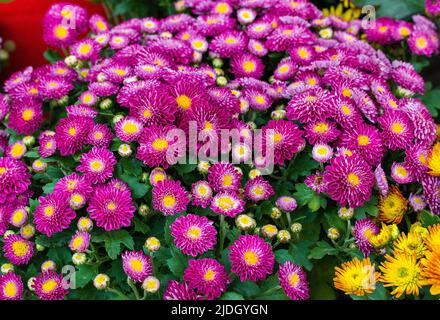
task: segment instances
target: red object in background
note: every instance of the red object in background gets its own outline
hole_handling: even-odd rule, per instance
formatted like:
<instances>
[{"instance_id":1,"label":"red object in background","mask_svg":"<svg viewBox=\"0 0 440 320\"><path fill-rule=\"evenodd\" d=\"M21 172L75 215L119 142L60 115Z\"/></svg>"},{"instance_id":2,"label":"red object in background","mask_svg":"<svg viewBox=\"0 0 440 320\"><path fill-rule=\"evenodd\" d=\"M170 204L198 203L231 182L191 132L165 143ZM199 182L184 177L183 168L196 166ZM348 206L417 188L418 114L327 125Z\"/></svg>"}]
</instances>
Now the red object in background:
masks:
<instances>
[{"instance_id":1,"label":"red object in background","mask_svg":"<svg viewBox=\"0 0 440 320\"><path fill-rule=\"evenodd\" d=\"M50 6L56 3L63 2L82 6L87 9L89 15L96 13L105 16L104 10L100 4L95 4L89 1L83 0L67 0L63 1L49 0L13 0L6 3L0 2L0 36L5 40L11 40L15 42L16 46L16 50L10 54L9 66L0 72L0 80L4 80L14 72L22 69L29 65L34 66L40 66L48 63L43 56L44 51L49 47L43 42L43 18Z\"/></svg>"}]
</instances>

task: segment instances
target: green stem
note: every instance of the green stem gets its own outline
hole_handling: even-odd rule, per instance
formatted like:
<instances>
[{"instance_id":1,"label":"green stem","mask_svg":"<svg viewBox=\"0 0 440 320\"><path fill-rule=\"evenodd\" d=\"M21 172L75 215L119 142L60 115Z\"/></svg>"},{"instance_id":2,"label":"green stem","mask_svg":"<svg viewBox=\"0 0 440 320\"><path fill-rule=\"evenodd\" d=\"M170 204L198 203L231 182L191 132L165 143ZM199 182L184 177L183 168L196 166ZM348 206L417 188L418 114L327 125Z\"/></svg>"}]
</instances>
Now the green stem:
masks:
<instances>
[{"instance_id":1,"label":"green stem","mask_svg":"<svg viewBox=\"0 0 440 320\"><path fill-rule=\"evenodd\" d=\"M127 283L131 288L136 298L136 300L140 300L140 296L138 291L135 285L131 279L129 278L127 278Z\"/></svg>"},{"instance_id":2,"label":"green stem","mask_svg":"<svg viewBox=\"0 0 440 320\"><path fill-rule=\"evenodd\" d=\"M219 245L220 250L219 255L221 255L223 251L224 246L224 242L226 234L225 221L225 217L224 215L220 215L220 247Z\"/></svg>"},{"instance_id":3,"label":"green stem","mask_svg":"<svg viewBox=\"0 0 440 320\"><path fill-rule=\"evenodd\" d=\"M126 300L129 300L129 298L124 294L120 291L116 289L109 287L106 289L109 293L110 292L114 293L123 298Z\"/></svg>"}]
</instances>

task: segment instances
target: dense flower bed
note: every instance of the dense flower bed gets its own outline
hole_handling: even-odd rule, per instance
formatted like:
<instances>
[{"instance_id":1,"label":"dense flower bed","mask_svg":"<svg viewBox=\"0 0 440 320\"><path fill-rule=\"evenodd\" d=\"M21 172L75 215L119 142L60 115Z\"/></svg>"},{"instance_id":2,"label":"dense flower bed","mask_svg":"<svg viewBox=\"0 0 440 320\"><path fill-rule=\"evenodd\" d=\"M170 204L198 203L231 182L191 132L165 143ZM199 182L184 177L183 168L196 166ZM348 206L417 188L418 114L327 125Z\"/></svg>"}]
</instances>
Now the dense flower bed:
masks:
<instances>
[{"instance_id":1,"label":"dense flower bed","mask_svg":"<svg viewBox=\"0 0 440 320\"><path fill-rule=\"evenodd\" d=\"M429 299L440 293L440 275L437 265L440 260L440 149L438 127L419 97L425 93L425 82L409 62L395 60L380 49L384 45L408 46L411 54L429 56L436 54L439 46L435 23L417 14L411 23L382 17L373 25L365 25L358 19L347 22L335 16L326 16L308 0L294 1L239 0L209 1L186 0L175 3L179 13L160 20L153 17L129 20L112 27L101 15L89 16L83 8L66 4L55 4L44 18L46 44L69 52L63 60L52 52L53 63L37 69L30 67L13 75L4 83L5 94L0 96L0 116L6 128L0 131L0 232L2 240L0 299L101 299L124 298L149 299L281 299L336 298L344 293L354 298L380 299L419 296ZM235 133L235 139L222 140L225 130Z\"/></svg>"}]
</instances>

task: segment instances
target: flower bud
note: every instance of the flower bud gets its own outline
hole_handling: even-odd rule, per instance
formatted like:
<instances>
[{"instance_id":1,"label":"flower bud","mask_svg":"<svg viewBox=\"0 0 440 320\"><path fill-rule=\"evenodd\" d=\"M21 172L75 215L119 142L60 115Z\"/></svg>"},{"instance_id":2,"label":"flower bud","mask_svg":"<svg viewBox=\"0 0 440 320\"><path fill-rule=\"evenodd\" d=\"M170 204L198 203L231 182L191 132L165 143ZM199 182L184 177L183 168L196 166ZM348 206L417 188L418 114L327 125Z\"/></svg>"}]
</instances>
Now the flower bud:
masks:
<instances>
[{"instance_id":1,"label":"flower bud","mask_svg":"<svg viewBox=\"0 0 440 320\"><path fill-rule=\"evenodd\" d=\"M5 232L3 236L5 238L9 236L9 235L13 235L16 233L12 230L9 230L5 231Z\"/></svg>"},{"instance_id":2,"label":"flower bud","mask_svg":"<svg viewBox=\"0 0 440 320\"><path fill-rule=\"evenodd\" d=\"M42 272L53 271L56 269L56 265L54 261L50 260L47 260L43 262L41 266L41 270Z\"/></svg>"},{"instance_id":3,"label":"flower bud","mask_svg":"<svg viewBox=\"0 0 440 320\"><path fill-rule=\"evenodd\" d=\"M279 242L284 244L287 243L291 240L291 235L288 230L280 230L277 235L277 238Z\"/></svg>"},{"instance_id":4,"label":"flower bud","mask_svg":"<svg viewBox=\"0 0 440 320\"><path fill-rule=\"evenodd\" d=\"M22 140L26 147L31 147L35 144L36 140L34 136L32 136L28 135L30 136L25 136Z\"/></svg>"},{"instance_id":5,"label":"flower bud","mask_svg":"<svg viewBox=\"0 0 440 320\"><path fill-rule=\"evenodd\" d=\"M66 95L61 98L57 100L57 105L60 106L64 107L67 106L67 105L69 101L69 97L70 96Z\"/></svg>"},{"instance_id":6,"label":"flower bud","mask_svg":"<svg viewBox=\"0 0 440 320\"><path fill-rule=\"evenodd\" d=\"M122 157L129 157L132 153L133 152L132 147L128 144L121 144L118 149L118 154Z\"/></svg>"},{"instance_id":7,"label":"flower bud","mask_svg":"<svg viewBox=\"0 0 440 320\"><path fill-rule=\"evenodd\" d=\"M160 286L160 282L156 277L152 276L149 276L143 281L142 285L142 289L147 292L150 293L155 293L159 290Z\"/></svg>"},{"instance_id":8,"label":"flower bud","mask_svg":"<svg viewBox=\"0 0 440 320\"><path fill-rule=\"evenodd\" d=\"M9 56L11 56L9 54L6 50L0 49L0 62L7 61L9 60Z\"/></svg>"},{"instance_id":9,"label":"flower bud","mask_svg":"<svg viewBox=\"0 0 440 320\"><path fill-rule=\"evenodd\" d=\"M2 264L0 269L3 274L8 274L6 273L12 272L14 271L14 267L13 264L9 263L5 263L3 264Z\"/></svg>"},{"instance_id":10,"label":"flower bud","mask_svg":"<svg viewBox=\"0 0 440 320\"><path fill-rule=\"evenodd\" d=\"M223 76L218 76L220 77L217 77L216 81L217 85L222 87L227 85L228 84L228 80Z\"/></svg>"},{"instance_id":11,"label":"flower bud","mask_svg":"<svg viewBox=\"0 0 440 320\"><path fill-rule=\"evenodd\" d=\"M41 159L36 159L38 160L33 161L32 166L33 171L36 173L43 173L47 170L48 166L48 164L47 163L42 161Z\"/></svg>"},{"instance_id":12,"label":"flower bud","mask_svg":"<svg viewBox=\"0 0 440 320\"><path fill-rule=\"evenodd\" d=\"M70 207L74 210L78 210L84 207L86 202L86 198L81 194L79 193L75 193L71 195L69 199L69 203Z\"/></svg>"},{"instance_id":13,"label":"flower bud","mask_svg":"<svg viewBox=\"0 0 440 320\"><path fill-rule=\"evenodd\" d=\"M237 228L244 231L249 230L250 230L256 227L256 221L248 215L244 214L241 214L236 217L235 221Z\"/></svg>"},{"instance_id":14,"label":"flower bud","mask_svg":"<svg viewBox=\"0 0 440 320\"><path fill-rule=\"evenodd\" d=\"M296 222L291 225L290 230L293 232L291 233L297 234L301 233L302 229L303 228L301 223Z\"/></svg>"},{"instance_id":15,"label":"flower bud","mask_svg":"<svg viewBox=\"0 0 440 320\"><path fill-rule=\"evenodd\" d=\"M333 240L337 240L339 238L340 234L337 228L333 227L332 227L328 229L328 234L327 234L330 239Z\"/></svg>"},{"instance_id":16,"label":"flower bud","mask_svg":"<svg viewBox=\"0 0 440 320\"><path fill-rule=\"evenodd\" d=\"M224 64L223 60L220 58L215 58L212 60L212 64L214 68L221 68Z\"/></svg>"},{"instance_id":17,"label":"flower bud","mask_svg":"<svg viewBox=\"0 0 440 320\"><path fill-rule=\"evenodd\" d=\"M99 274L94 278L93 283L96 289L101 290L105 289L109 286L110 282L110 279L108 275L104 274Z\"/></svg>"},{"instance_id":18,"label":"flower bud","mask_svg":"<svg viewBox=\"0 0 440 320\"><path fill-rule=\"evenodd\" d=\"M354 209L352 208L341 207L338 211L338 215L341 219L346 221L351 219L353 217L354 213Z\"/></svg>"},{"instance_id":19,"label":"flower bud","mask_svg":"<svg viewBox=\"0 0 440 320\"><path fill-rule=\"evenodd\" d=\"M97 78L97 82L102 82L106 81L106 77L104 73L101 72L97 75L96 80Z\"/></svg>"},{"instance_id":20,"label":"flower bud","mask_svg":"<svg viewBox=\"0 0 440 320\"><path fill-rule=\"evenodd\" d=\"M280 211L277 207L273 207L271 210L271 218L276 220L280 218L281 218L282 214L281 209Z\"/></svg>"},{"instance_id":21,"label":"flower bud","mask_svg":"<svg viewBox=\"0 0 440 320\"><path fill-rule=\"evenodd\" d=\"M145 172L143 172L141 176L140 182L141 181L142 183L146 183L149 179L149 175L150 177L149 173Z\"/></svg>"},{"instance_id":22,"label":"flower bud","mask_svg":"<svg viewBox=\"0 0 440 320\"><path fill-rule=\"evenodd\" d=\"M28 279L27 284L28 289L33 292L34 291L35 291L34 285L35 277L32 277Z\"/></svg>"},{"instance_id":23,"label":"flower bud","mask_svg":"<svg viewBox=\"0 0 440 320\"><path fill-rule=\"evenodd\" d=\"M253 169L251 170L250 170L248 175L250 179L253 179L259 176L261 176L261 171L257 169Z\"/></svg>"},{"instance_id":24,"label":"flower bud","mask_svg":"<svg viewBox=\"0 0 440 320\"><path fill-rule=\"evenodd\" d=\"M397 239L400 233L400 232L397 225L395 224L394 224L390 226L391 230L391 236L392 240L393 240Z\"/></svg>"},{"instance_id":25,"label":"flower bud","mask_svg":"<svg viewBox=\"0 0 440 320\"><path fill-rule=\"evenodd\" d=\"M81 253L77 252L73 254L72 259L73 264L79 266L79 265L83 265L87 260L87 257L85 253Z\"/></svg>"},{"instance_id":26,"label":"flower bud","mask_svg":"<svg viewBox=\"0 0 440 320\"><path fill-rule=\"evenodd\" d=\"M23 238L28 240L32 238L35 234L35 228L34 226L30 224L26 224L26 225L21 226L20 230L20 234Z\"/></svg>"},{"instance_id":27,"label":"flower bud","mask_svg":"<svg viewBox=\"0 0 440 320\"><path fill-rule=\"evenodd\" d=\"M286 111L284 110L273 110L271 114L271 118L274 120L280 120L285 119L286 115Z\"/></svg>"},{"instance_id":28,"label":"flower bud","mask_svg":"<svg viewBox=\"0 0 440 320\"><path fill-rule=\"evenodd\" d=\"M199 161L197 168L200 173L204 174L208 173L208 170L210 166L209 162L205 161L201 160L203 161Z\"/></svg>"},{"instance_id":29,"label":"flower bud","mask_svg":"<svg viewBox=\"0 0 440 320\"><path fill-rule=\"evenodd\" d=\"M72 68L76 67L78 63L78 59L73 55L69 55L71 56L67 56L64 60L64 62L68 67Z\"/></svg>"},{"instance_id":30,"label":"flower bud","mask_svg":"<svg viewBox=\"0 0 440 320\"><path fill-rule=\"evenodd\" d=\"M44 246L40 244L36 244L36 247L37 251L41 252L45 250L45 246Z\"/></svg>"},{"instance_id":31,"label":"flower bud","mask_svg":"<svg viewBox=\"0 0 440 320\"><path fill-rule=\"evenodd\" d=\"M151 210L150 210L149 206L145 204L141 204L138 209L139 215L144 216L148 216Z\"/></svg>"},{"instance_id":32,"label":"flower bud","mask_svg":"<svg viewBox=\"0 0 440 320\"><path fill-rule=\"evenodd\" d=\"M107 98L103 100L102 100L99 105L99 108L104 111L110 109L112 107L113 103L113 101L111 99Z\"/></svg>"},{"instance_id":33,"label":"flower bud","mask_svg":"<svg viewBox=\"0 0 440 320\"><path fill-rule=\"evenodd\" d=\"M277 227L274 225L269 224L264 226L261 229L261 233L267 238L271 239L275 237L277 235L278 231Z\"/></svg>"},{"instance_id":34,"label":"flower bud","mask_svg":"<svg viewBox=\"0 0 440 320\"><path fill-rule=\"evenodd\" d=\"M85 232L89 232L91 231L93 227L93 223L92 220L86 217L82 217L78 220L77 225L77 227L79 231Z\"/></svg>"},{"instance_id":35,"label":"flower bud","mask_svg":"<svg viewBox=\"0 0 440 320\"><path fill-rule=\"evenodd\" d=\"M161 246L161 244L158 238L154 237L151 237L147 238L145 243L144 245L147 250L151 252L155 252L159 250Z\"/></svg>"},{"instance_id":36,"label":"flower bud","mask_svg":"<svg viewBox=\"0 0 440 320\"><path fill-rule=\"evenodd\" d=\"M112 119L113 124L115 124L125 118L125 116L121 114L116 114Z\"/></svg>"}]
</instances>

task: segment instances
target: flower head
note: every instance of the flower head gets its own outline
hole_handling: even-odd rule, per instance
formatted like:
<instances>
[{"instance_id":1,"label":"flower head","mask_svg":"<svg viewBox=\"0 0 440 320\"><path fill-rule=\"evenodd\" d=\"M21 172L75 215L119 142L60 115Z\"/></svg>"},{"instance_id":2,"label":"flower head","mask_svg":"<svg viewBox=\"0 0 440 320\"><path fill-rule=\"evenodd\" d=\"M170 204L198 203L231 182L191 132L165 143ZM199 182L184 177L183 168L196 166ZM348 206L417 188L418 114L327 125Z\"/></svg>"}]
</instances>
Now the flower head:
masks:
<instances>
[{"instance_id":1,"label":"flower head","mask_svg":"<svg viewBox=\"0 0 440 320\"><path fill-rule=\"evenodd\" d=\"M278 273L278 277L281 285L284 291L289 298L293 300L305 300L309 299L309 286L306 274L300 266L296 265L290 261L288 261L280 265Z\"/></svg>"},{"instance_id":2,"label":"flower head","mask_svg":"<svg viewBox=\"0 0 440 320\"><path fill-rule=\"evenodd\" d=\"M153 270L150 257L146 255L141 251L125 251L122 255L123 270L130 278L137 282L141 282L151 274Z\"/></svg>"},{"instance_id":3,"label":"flower head","mask_svg":"<svg viewBox=\"0 0 440 320\"><path fill-rule=\"evenodd\" d=\"M153 195L153 205L154 209L159 211L166 215L174 215L185 210L190 200L186 191L179 181L167 180L163 180L165 181L158 182L152 191Z\"/></svg>"},{"instance_id":4,"label":"flower head","mask_svg":"<svg viewBox=\"0 0 440 320\"><path fill-rule=\"evenodd\" d=\"M12 264L16 265L20 265L27 264L32 257L34 253L34 247L33 243L17 235L12 234L4 238L4 244L3 248L4 252L4 257L8 259Z\"/></svg>"},{"instance_id":5,"label":"flower head","mask_svg":"<svg viewBox=\"0 0 440 320\"><path fill-rule=\"evenodd\" d=\"M42 273L36 277L33 283L33 287L38 297L42 300L63 300L65 296L69 291L68 290L63 283L63 275L57 273L53 271L47 271Z\"/></svg>"},{"instance_id":6,"label":"flower head","mask_svg":"<svg viewBox=\"0 0 440 320\"><path fill-rule=\"evenodd\" d=\"M336 267L335 270L334 284L335 288L342 291L346 294L349 295L353 294L357 296L364 296L365 294L374 292L376 288L376 283L380 274L375 271L375 266L371 262L369 258L363 259L362 261L356 258L351 261L343 263L341 267Z\"/></svg>"}]
</instances>

